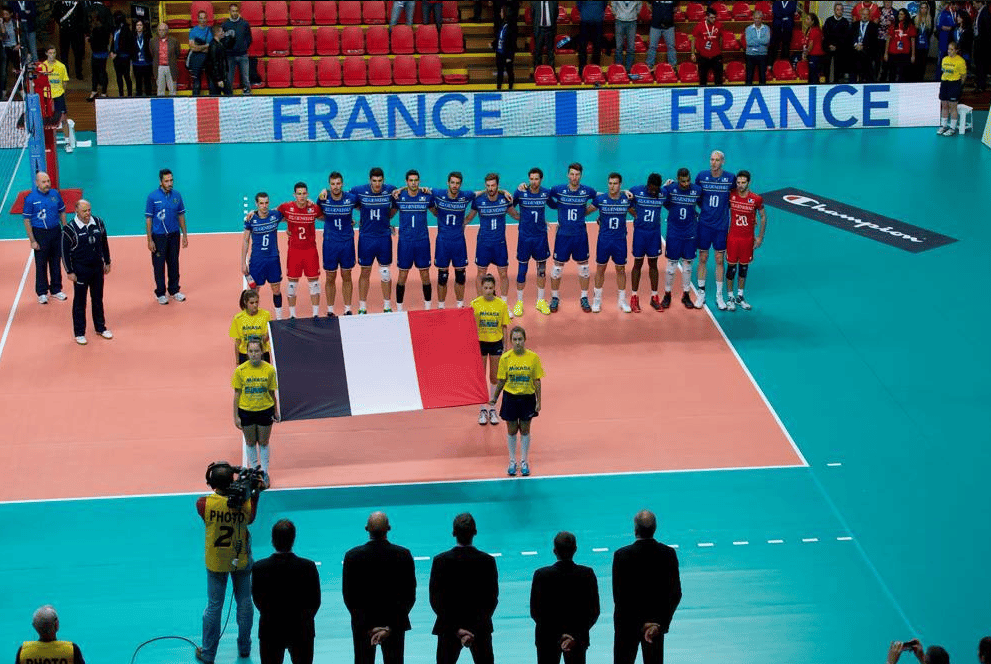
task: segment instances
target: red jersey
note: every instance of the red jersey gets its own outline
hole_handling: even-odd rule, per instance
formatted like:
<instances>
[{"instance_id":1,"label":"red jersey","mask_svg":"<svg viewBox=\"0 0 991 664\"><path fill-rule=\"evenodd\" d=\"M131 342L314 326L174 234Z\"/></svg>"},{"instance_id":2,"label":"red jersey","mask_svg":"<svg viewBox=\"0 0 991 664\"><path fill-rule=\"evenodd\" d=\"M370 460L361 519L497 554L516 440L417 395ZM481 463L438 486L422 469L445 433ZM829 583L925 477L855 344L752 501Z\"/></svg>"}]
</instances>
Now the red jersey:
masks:
<instances>
[{"instance_id":1,"label":"red jersey","mask_svg":"<svg viewBox=\"0 0 991 664\"><path fill-rule=\"evenodd\" d=\"M892 24L889 28L888 35L889 40L888 45L888 54L910 54L912 44L916 35L916 29L913 25L909 25L907 30L903 30L901 26Z\"/></svg>"},{"instance_id":2,"label":"red jersey","mask_svg":"<svg viewBox=\"0 0 991 664\"><path fill-rule=\"evenodd\" d=\"M730 222L728 237L733 238L753 238L755 234L757 211L764 208L762 196L750 191L741 196L734 189L729 196Z\"/></svg>"},{"instance_id":3,"label":"red jersey","mask_svg":"<svg viewBox=\"0 0 991 664\"><path fill-rule=\"evenodd\" d=\"M869 20L872 22L877 22L880 18L880 7L874 2L867 3L862 1L857 4L853 9L851 22L855 22L860 21L860 14L862 9L867 8L869 11Z\"/></svg>"},{"instance_id":4,"label":"red jersey","mask_svg":"<svg viewBox=\"0 0 991 664\"><path fill-rule=\"evenodd\" d=\"M695 49L698 55L708 58L712 58L721 54L721 48L722 26L718 21L710 25L707 21L703 20L697 24L693 31Z\"/></svg>"},{"instance_id":5,"label":"red jersey","mask_svg":"<svg viewBox=\"0 0 991 664\"><path fill-rule=\"evenodd\" d=\"M822 56L825 54L822 46L822 40L823 36L820 28L812 25L803 37L803 43L806 53L810 56Z\"/></svg>"},{"instance_id":6,"label":"red jersey","mask_svg":"<svg viewBox=\"0 0 991 664\"><path fill-rule=\"evenodd\" d=\"M288 228L289 250L316 249L316 219L322 216L322 212L319 206L308 200L305 207L299 208L294 200L278 205L278 210L286 220Z\"/></svg>"}]
</instances>

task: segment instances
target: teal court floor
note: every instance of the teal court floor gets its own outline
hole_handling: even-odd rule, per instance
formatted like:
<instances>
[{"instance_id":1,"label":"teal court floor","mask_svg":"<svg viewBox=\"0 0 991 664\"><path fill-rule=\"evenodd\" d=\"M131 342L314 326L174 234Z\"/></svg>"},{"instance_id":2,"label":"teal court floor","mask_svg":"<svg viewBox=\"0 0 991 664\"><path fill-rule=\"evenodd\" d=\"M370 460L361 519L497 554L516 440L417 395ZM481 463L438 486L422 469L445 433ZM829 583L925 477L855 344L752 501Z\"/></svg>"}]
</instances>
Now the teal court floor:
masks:
<instances>
[{"instance_id":1,"label":"teal court floor","mask_svg":"<svg viewBox=\"0 0 991 664\"><path fill-rule=\"evenodd\" d=\"M457 512L471 511L479 523L478 547L498 555L501 594L493 638L498 662L533 661L532 624L528 612L529 581L536 567L552 563L551 538L561 528L577 532L580 562L593 566L599 577L603 613L592 635L589 662L611 662L611 552L632 539L632 514L646 506L659 514L659 539L679 547L684 597L666 641L668 662L769 663L882 662L889 641L915 637L947 647L954 661L974 661L978 639L991 632L987 469L991 460L985 383L991 364L987 330L991 319L981 285L988 280L991 154L973 135L946 140L929 128L518 139L91 148L60 158L63 186L80 186L115 234L143 234L144 197L156 185L157 169L170 166L186 202L191 233L238 232L244 197L266 189L274 200L288 200L297 179L319 189L332 169L342 171L349 186L364 182L369 166L380 165L394 184L408 167L420 169L423 185L442 185L449 170L463 170L467 187L481 188L484 173L495 170L512 186L535 164L547 173L545 184L563 182L569 161L583 162L586 183L603 189L608 172L618 170L631 185L657 170L667 179L681 166L703 171L713 148L726 152L728 170L749 169L757 193L791 186L957 238L957 242L924 253L910 253L770 207L769 228L747 284L753 312L715 313L715 318L810 465L806 467L504 480L439 484L274 490L264 496L254 532L256 558L271 553L267 531L282 516L297 522L297 553L320 561L324 604L317 618L317 662L342 663L352 660L347 614L339 595L342 553L363 540L364 518L374 509L386 509L393 523L392 539L417 555L418 598L407 643L407 662L433 662L432 614L427 599L429 557L451 546L450 521ZM200 616L205 602L202 526L193 509L195 494L0 503L0 646L11 651L31 635L30 616L35 607L50 602L60 610L62 637L78 641L89 662L128 662L137 645L156 636L179 635L200 642ZM145 664L194 661L192 649L180 641L159 641L142 648L135 661ZM641 375L632 348L628 363L617 367L637 390L679 375ZM664 455L666 407L657 408L656 441L643 454ZM595 408L593 377L575 395L575 409ZM24 243L21 220L7 216L1 236ZM236 659L233 617L217 662ZM554 433L535 426L534 449ZM147 473L168 449L149 452ZM5 381L0 357L0 392L18 389ZM112 487L94 487L93 496L113 493ZM5 288L21 274L4 274Z\"/></svg>"}]
</instances>

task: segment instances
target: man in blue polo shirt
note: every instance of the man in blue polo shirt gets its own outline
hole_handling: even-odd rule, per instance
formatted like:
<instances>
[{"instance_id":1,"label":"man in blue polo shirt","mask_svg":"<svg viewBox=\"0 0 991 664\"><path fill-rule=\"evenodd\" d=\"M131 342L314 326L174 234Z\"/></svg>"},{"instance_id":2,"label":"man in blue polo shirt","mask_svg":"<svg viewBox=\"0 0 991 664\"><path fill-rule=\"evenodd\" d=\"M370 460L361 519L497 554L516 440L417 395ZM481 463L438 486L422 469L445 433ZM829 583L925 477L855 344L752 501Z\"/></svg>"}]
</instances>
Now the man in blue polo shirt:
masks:
<instances>
[{"instance_id":1,"label":"man in blue polo shirt","mask_svg":"<svg viewBox=\"0 0 991 664\"><path fill-rule=\"evenodd\" d=\"M36 175L34 188L24 199L23 214L26 231L31 247L34 251L36 270L36 293L40 304L47 304L49 292L54 298L65 301L67 297L62 290L61 253L61 226L65 224L65 205L59 192L51 187L51 179L47 173L39 171Z\"/></svg>"},{"instance_id":2,"label":"man in blue polo shirt","mask_svg":"<svg viewBox=\"0 0 991 664\"><path fill-rule=\"evenodd\" d=\"M185 208L181 194L173 189L174 177L172 171L168 169L159 170L160 186L148 195L145 213L147 242L151 255L156 286L155 295L159 304L165 305L169 302L167 294L179 302L185 301L186 297L180 290L179 275L179 263L180 241L182 248L188 248L188 239L185 216ZM166 267L168 271L168 282L166 287Z\"/></svg>"}]
</instances>

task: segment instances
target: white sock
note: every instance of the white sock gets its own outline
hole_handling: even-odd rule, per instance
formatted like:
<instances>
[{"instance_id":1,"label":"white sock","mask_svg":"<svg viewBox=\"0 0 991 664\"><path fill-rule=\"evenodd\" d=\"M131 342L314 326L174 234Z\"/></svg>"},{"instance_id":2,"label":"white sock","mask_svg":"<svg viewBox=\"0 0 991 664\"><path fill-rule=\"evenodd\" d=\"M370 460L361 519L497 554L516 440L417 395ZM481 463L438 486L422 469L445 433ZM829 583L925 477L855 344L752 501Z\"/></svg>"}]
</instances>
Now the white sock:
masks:
<instances>
[{"instance_id":1,"label":"white sock","mask_svg":"<svg viewBox=\"0 0 991 664\"><path fill-rule=\"evenodd\" d=\"M521 455L520 453L522 463L528 461L528 453L530 445L530 434L520 434Z\"/></svg>"},{"instance_id":2,"label":"white sock","mask_svg":"<svg viewBox=\"0 0 991 664\"><path fill-rule=\"evenodd\" d=\"M744 290L743 288L739 288L738 291L738 296L742 298L743 296L744 298Z\"/></svg>"},{"instance_id":3,"label":"white sock","mask_svg":"<svg viewBox=\"0 0 991 664\"><path fill-rule=\"evenodd\" d=\"M345 314L351 312L351 305L344 305L343 307L343 311Z\"/></svg>"},{"instance_id":4,"label":"white sock","mask_svg":"<svg viewBox=\"0 0 991 664\"><path fill-rule=\"evenodd\" d=\"M515 463L516 441L516 434L507 434L507 438L509 454L509 459L510 463Z\"/></svg>"},{"instance_id":5,"label":"white sock","mask_svg":"<svg viewBox=\"0 0 991 664\"><path fill-rule=\"evenodd\" d=\"M397 303L396 307L396 311L401 312L403 311L404 304L402 303Z\"/></svg>"},{"instance_id":6,"label":"white sock","mask_svg":"<svg viewBox=\"0 0 991 664\"><path fill-rule=\"evenodd\" d=\"M282 309L283 308L279 307L275 309L276 313L276 318L277 320L281 320L283 314Z\"/></svg>"},{"instance_id":7,"label":"white sock","mask_svg":"<svg viewBox=\"0 0 991 664\"><path fill-rule=\"evenodd\" d=\"M940 125L944 128L948 126L949 118L949 116L942 116L941 118Z\"/></svg>"},{"instance_id":8,"label":"white sock","mask_svg":"<svg viewBox=\"0 0 991 664\"><path fill-rule=\"evenodd\" d=\"M682 262L682 266L683 272L682 276L683 284L683 289L686 293L690 290L691 284L691 277L692 267L690 262Z\"/></svg>"},{"instance_id":9,"label":"white sock","mask_svg":"<svg viewBox=\"0 0 991 664\"><path fill-rule=\"evenodd\" d=\"M559 300L559 291L555 289L552 289L552 298L558 298Z\"/></svg>"},{"instance_id":10,"label":"white sock","mask_svg":"<svg viewBox=\"0 0 991 664\"><path fill-rule=\"evenodd\" d=\"M367 305L366 301L359 301L359 305L358 306L359 310L363 311L367 311Z\"/></svg>"},{"instance_id":11,"label":"white sock","mask_svg":"<svg viewBox=\"0 0 991 664\"><path fill-rule=\"evenodd\" d=\"M958 120L956 119L958 118L952 118L950 121L950 128L952 129L956 129Z\"/></svg>"},{"instance_id":12,"label":"white sock","mask_svg":"<svg viewBox=\"0 0 991 664\"><path fill-rule=\"evenodd\" d=\"M619 290L618 294L618 298L621 302L626 300L626 291L624 290Z\"/></svg>"},{"instance_id":13,"label":"white sock","mask_svg":"<svg viewBox=\"0 0 991 664\"><path fill-rule=\"evenodd\" d=\"M459 309L464 307L464 301L462 300L457 300L457 308L459 308Z\"/></svg>"},{"instance_id":14,"label":"white sock","mask_svg":"<svg viewBox=\"0 0 991 664\"><path fill-rule=\"evenodd\" d=\"M383 308L386 309L391 309L392 307L391 300L387 299L385 299L383 303Z\"/></svg>"},{"instance_id":15,"label":"white sock","mask_svg":"<svg viewBox=\"0 0 991 664\"><path fill-rule=\"evenodd\" d=\"M295 318L296 316L296 309L294 305L290 305L289 308L289 314L291 318Z\"/></svg>"},{"instance_id":16,"label":"white sock","mask_svg":"<svg viewBox=\"0 0 991 664\"><path fill-rule=\"evenodd\" d=\"M258 456L258 450L256 446L245 443L245 450L249 468L254 468L258 466L259 461Z\"/></svg>"},{"instance_id":17,"label":"white sock","mask_svg":"<svg viewBox=\"0 0 991 664\"><path fill-rule=\"evenodd\" d=\"M312 305L313 316L318 318L319 314L319 305Z\"/></svg>"},{"instance_id":18,"label":"white sock","mask_svg":"<svg viewBox=\"0 0 991 664\"><path fill-rule=\"evenodd\" d=\"M722 297L723 291L723 287L724 285L722 281L717 281L716 285L716 289L717 297Z\"/></svg>"},{"instance_id":19,"label":"white sock","mask_svg":"<svg viewBox=\"0 0 991 664\"><path fill-rule=\"evenodd\" d=\"M543 288L538 288L537 291L537 299L540 300L544 300L545 298L545 289Z\"/></svg>"},{"instance_id":20,"label":"white sock","mask_svg":"<svg viewBox=\"0 0 991 664\"><path fill-rule=\"evenodd\" d=\"M665 288L666 292L670 292L672 287L677 263L676 261L669 261L667 267L665 271ZM690 282L690 276L689 279Z\"/></svg>"},{"instance_id":21,"label":"white sock","mask_svg":"<svg viewBox=\"0 0 991 664\"><path fill-rule=\"evenodd\" d=\"M264 472L267 473L269 472L269 445L258 445L258 449L260 460L260 464Z\"/></svg>"},{"instance_id":22,"label":"white sock","mask_svg":"<svg viewBox=\"0 0 991 664\"><path fill-rule=\"evenodd\" d=\"M490 383L488 393L490 402L495 397L496 385Z\"/></svg>"},{"instance_id":23,"label":"white sock","mask_svg":"<svg viewBox=\"0 0 991 664\"><path fill-rule=\"evenodd\" d=\"M652 298L656 298L658 295L658 291L656 290L652 290L651 292Z\"/></svg>"},{"instance_id":24,"label":"white sock","mask_svg":"<svg viewBox=\"0 0 991 664\"><path fill-rule=\"evenodd\" d=\"M703 280L698 280L698 284L697 284L699 289L705 289L705 281Z\"/></svg>"},{"instance_id":25,"label":"white sock","mask_svg":"<svg viewBox=\"0 0 991 664\"><path fill-rule=\"evenodd\" d=\"M437 308L440 309L445 309L446 307L446 303L442 301L440 302L438 302Z\"/></svg>"},{"instance_id":26,"label":"white sock","mask_svg":"<svg viewBox=\"0 0 991 664\"><path fill-rule=\"evenodd\" d=\"M429 300L424 302L424 309L429 311L432 307L432 301Z\"/></svg>"},{"instance_id":27,"label":"white sock","mask_svg":"<svg viewBox=\"0 0 991 664\"><path fill-rule=\"evenodd\" d=\"M593 289L594 297L597 300L601 300L602 296L602 289L600 288L595 288ZM587 297L587 291L583 291L583 297Z\"/></svg>"},{"instance_id":28,"label":"white sock","mask_svg":"<svg viewBox=\"0 0 991 664\"><path fill-rule=\"evenodd\" d=\"M583 298L587 298L588 296L588 290L582 290L581 293L581 297Z\"/></svg>"}]
</instances>

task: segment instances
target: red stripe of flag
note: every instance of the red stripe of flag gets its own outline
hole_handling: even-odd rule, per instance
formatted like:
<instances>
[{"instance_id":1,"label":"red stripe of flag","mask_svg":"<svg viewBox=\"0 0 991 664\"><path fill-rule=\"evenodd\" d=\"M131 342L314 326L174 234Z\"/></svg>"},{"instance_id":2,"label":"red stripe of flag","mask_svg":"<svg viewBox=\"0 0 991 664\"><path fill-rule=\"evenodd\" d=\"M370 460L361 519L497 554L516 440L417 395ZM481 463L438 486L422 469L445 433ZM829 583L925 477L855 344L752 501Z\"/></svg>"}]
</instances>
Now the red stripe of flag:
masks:
<instances>
[{"instance_id":1,"label":"red stripe of flag","mask_svg":"<svg viewBox=\"0 0 991 664\"><path fill-rule=\"evenodd\" d=\"M620 91L613 89L604 89L599 91L598 99L599 119L599 134L618 134L620 130Z\"/></svg>"},{"instance_id":2,"label":"red stripe of flag","mask_svg":"<svg viewBox=\"0 0 991 664\"><path fill-rule=\"evenodd\" d=\"M488 399L488 387L478 342L477 329L472 308L408 312L409 328L422 402L425 409L486 403Z\"/></svg>"},{"instance_id":3,"label":"red stripe of flag","mask_svg":"<svg viewBox=\"0 0 991 664\"><path fill-rule=\"evenodd\" d=\"M206 97L197 99L197 117L198 143L220 143L219 109L219 98L213 97Z\"/></svg>"}]
</instances>

